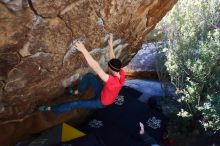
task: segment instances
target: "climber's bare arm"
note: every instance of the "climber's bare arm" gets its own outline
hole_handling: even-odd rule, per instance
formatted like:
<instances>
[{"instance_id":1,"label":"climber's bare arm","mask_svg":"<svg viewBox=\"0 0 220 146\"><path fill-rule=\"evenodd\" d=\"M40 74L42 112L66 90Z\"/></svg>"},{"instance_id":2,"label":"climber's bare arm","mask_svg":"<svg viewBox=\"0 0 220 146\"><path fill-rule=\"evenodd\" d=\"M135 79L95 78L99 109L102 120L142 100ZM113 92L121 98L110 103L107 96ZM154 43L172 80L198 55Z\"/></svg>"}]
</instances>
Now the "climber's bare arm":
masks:
<instances>
[{"instance_id":1,"label":"climber's bare arm","mask_svg":"<svg viewBox=\"0 0 220 146\"><path fill-rule=\"evenodd\" d=\"M114 35L110 34L110 37L108 41L109 47L109 58L110 60L116 57L115 56L115 55L113 47L113 36Z\"/></svg>"},{"instance_id":2,"label":"climber's bare arm","mask_svg":"<svg viewBox=\"0 0 220 146\"><path fill-rule=\"evenodd\" d=\"M100 66L97 61L96 62L85 47L82 42L78 41L75 43L75 47L78 51L82 52L87 62L92 69L98 74L101 79L105 82L108 80L109 76L109 75L104 72L104 71Z\"/></svg>"}]
</instances>

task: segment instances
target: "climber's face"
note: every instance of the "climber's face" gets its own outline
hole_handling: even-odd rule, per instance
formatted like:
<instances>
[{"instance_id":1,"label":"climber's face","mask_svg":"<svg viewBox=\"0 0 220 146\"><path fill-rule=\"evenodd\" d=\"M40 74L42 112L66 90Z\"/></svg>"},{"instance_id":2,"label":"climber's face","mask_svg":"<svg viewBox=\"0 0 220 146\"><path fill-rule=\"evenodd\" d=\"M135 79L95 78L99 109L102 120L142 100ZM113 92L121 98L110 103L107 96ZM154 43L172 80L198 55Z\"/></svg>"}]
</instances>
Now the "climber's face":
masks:
<instances>
[{"instance_id":1,"label":"climber's face","mask_svg":"<svg viewBox=\"0 0 220 146\"><path fill-rule=\"evenodd\" d=\"M108 68L108 72L109 74L113 74L113 70L109 67Z\"/></svg>"},{"instance_id":2,"label":"climber's face","mask_svg":"<svg viewBox=\"0 0 220 146\"><path fill-rule=\"evenodd\" d=\"M111 69L112 68L108 67L108 73L112 75L115 75L116 72Z\"/></svg>"}]
</instances>

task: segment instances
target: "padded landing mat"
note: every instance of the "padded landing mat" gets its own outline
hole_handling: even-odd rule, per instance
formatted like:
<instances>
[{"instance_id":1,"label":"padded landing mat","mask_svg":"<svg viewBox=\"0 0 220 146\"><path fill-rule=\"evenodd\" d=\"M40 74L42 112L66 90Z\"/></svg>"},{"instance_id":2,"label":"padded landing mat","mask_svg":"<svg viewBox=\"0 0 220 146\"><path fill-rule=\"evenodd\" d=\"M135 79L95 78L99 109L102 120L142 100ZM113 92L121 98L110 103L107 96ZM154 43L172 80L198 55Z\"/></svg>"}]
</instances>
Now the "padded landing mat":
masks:
<instances>
[{"instance_id":1,"label":"padded landing mat","mask_svg":"<svg viewBox=\"0 0 220 146\"><path fill-rule=\"evenodd\" d=\"M43 132L42 133L42 134L27 145L28 146L49 146L57 144L61 142L64 142L72 140L86 135L84 133L69 125L65 123L63 123L61 124L56 126ZM23 146L25 145L21 145L19 146Z\"/></svg>"},{"instance_id":2,"label":"padded landing mat","mask_svg":"<svg viewBox=\"0 0 220 146\"><path fill-rule=\"evenodd\" d=\"M158 141L160 140L163 132L167 124L167 120L165 116L161 112L155 111L147 107L147 105L137 100L141 93L135 90L128 87L124 87L121 91L114 104L107 107L103 109L98 110L94 115L79 127L76 127L85 133L87 133L87 136L83 137L77 139L64 144L68 144L68 146L88 146L92 145L105 146L147 146L140 138L139 133L140 128L139 125L140 120L144 124L147 132ZM62 144L59 145L62 146Z\"/></svg>"}]
</instances>

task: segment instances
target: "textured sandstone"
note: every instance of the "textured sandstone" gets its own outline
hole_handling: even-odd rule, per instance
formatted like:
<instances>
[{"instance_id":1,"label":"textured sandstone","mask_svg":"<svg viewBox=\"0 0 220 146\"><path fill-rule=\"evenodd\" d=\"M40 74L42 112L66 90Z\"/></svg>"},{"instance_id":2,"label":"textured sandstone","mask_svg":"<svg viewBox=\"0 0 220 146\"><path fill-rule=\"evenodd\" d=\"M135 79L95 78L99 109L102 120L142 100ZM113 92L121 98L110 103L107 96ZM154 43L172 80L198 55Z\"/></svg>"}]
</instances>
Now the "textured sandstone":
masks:
<instances>
[{"instance_id":1,"label":"textured sandstone","mask_svg":"<svg viewBox=\"0 0 220 146\"><path fill-rule=\"evenodd\" d=\"M63 93L63 88L90 70L81 53L76 52L72 53L68 50L69 44L72 39L80 39L85 42L86 47L95 58L105 69L108 56L106 55L108 34L113 32L114 36L114 45L116 54L122 61L125 66L137 51L145 38L147 33L154 28L157 23L173 6L177 0L0 0L0 94L0 122L2 123L6 121L21 118L28 114L32 113L36 104L46 101L51 100L51 97L56 97Z\"/></svg>"}]
</instances>

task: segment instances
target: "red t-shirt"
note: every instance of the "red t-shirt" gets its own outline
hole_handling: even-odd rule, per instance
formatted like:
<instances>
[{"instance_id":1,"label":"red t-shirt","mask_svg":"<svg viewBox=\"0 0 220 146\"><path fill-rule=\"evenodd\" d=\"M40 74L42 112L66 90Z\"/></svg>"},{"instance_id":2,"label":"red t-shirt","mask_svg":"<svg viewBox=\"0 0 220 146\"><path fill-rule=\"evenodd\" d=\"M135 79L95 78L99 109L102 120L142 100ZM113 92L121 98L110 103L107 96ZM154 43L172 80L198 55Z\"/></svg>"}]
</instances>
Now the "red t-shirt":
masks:
<instances>
[{"instance_id":1,"label":"red t-shirt","mask_svg":"<svg viewBox=\"0 0 220 146\"><path fill-rule=\"evenodd\" d=\"M109 75L109 77L103 88L101 92L101 101L103 105L109 105L113 103L114 103L115 100L125 81L125 74L123 69L120 69L119 75L120 73L120 78L119 78L116 76Z\"/></svg>"}]
</instances>

